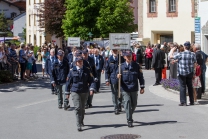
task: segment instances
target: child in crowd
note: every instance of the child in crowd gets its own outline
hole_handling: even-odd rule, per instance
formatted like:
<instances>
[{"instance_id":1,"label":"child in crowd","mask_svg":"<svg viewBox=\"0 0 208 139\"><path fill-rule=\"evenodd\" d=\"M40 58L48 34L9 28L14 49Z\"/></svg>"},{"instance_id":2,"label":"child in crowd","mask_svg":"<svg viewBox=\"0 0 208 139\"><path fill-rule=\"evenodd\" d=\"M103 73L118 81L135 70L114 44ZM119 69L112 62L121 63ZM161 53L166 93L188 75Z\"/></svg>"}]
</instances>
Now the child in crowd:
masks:
<instances>
[{"instance_id":1,"label":"child in crowd","mask_svg":"<svg viewBox=\"0 0 208 139\"><path fill-rule=\"evenodd\" d=\"M195 69L195 76L194 74L192 82L193 86L194 100L195 104L198 104L197 99L197 91L201 86L200 76L201 74L201 69L200 65L197 64L196 68Z\"/></svg>"}]
</instances>

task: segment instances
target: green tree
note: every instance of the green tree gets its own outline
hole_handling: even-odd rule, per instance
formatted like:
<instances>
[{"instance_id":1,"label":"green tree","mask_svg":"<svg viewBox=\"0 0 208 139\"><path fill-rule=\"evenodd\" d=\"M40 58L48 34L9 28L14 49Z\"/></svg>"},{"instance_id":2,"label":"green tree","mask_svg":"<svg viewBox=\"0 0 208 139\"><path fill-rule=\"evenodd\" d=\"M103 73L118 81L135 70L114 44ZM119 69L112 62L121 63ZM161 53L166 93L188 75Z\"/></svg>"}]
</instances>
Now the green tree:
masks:
<instances>
[{"instance_id":1,"label":"green tree","mask_svg":"<svg viewBox=\"0 0 208 139\"><path fill-rule=\"evenodd\" d=\"M7 20L4 14L5 13L0 13L0 31L3 32L7 32L8 30L8 25Z\"/></svg>"},{"instance_id":2,"label":"green tree","mask_svg":"<svg viewBox=\"0 0 208 139\"><path fill-rule=\"evenodd\" d=\"M88 37L87 33L91 32L94 34L93 37L100 37L99 31L96 27L96 20L99 15L100 5L101 0L66 0L66 5L65 3L66 8L66 12L65 17L63 20L63 24L62 26L64 33L65 37L73 37L78 36L82 38L83 39L87 39Z\"/></svg>"},{"instance_id":3,"label":"green tree","mask_svg":"<svg viewBox=\"0 0 208 139\"><path fill-rule=\"evenodd\" d=\"M22 31L23 37L26 43L26 28L23 28L23 33Z\"/></svg>"},{"instance_id":4,"label":"green tree","mask_svg":"<svg viewBox=\"0 0 208 139\"><path fill-rule=\"evenodd\" d=\"M101 8L99 12L99 16L97 18L96 27L99 29L101 37L108 37L109 35L109 33L117 33L115 32L122 33L129 32L129 33L134 31L136 27L134 24L134 18L133 9L131 8L129 0L102 0L102 4Z\"/></svg>"}]
</instances>

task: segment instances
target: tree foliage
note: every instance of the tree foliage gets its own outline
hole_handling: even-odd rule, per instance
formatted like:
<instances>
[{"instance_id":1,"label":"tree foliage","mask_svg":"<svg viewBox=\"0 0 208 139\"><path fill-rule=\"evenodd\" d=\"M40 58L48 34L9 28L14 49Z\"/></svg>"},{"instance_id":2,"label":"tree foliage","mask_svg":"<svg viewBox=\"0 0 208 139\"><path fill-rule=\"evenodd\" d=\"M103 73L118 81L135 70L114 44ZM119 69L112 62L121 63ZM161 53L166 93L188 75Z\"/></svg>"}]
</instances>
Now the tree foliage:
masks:
<instances>
[{"instance_id":1,"label":"tree foliage","mask_svg":"<svg viewBox=\"0 0 208 139\"><path fill-rule=\"evenodd\" d=\"M74 36L79 36L83 39L84 39L88 38L87 34L90 32L94 33L93 37L108 37L109 33L113 33L117 32L121 33L128 32L133 32L135 28L134 21L133 9L130 6L129 0L66 0L66 13L64 21L63 19L63 23L62 27L64 31L65 37Z\"/></svg>"},{"instance_id":2,"label":"tree foliage","mask_svg":"<svg viewBox=\"0 0 208 139\"><path fill-rule=\"evenodd\" d=\"M64 31L65 37L69 37L70 36L72 37L79 36L83 39L87 39L88 37L87 33L92 32L94 37L100 36L99 35L99 31L96 27L96 20L99 15L100 5L100 0L66 0L66 4L65 5L67 10L66 11L65 20L64 18L62 27Z\"/></svg>"},{"instance_id":3,"label":"tree foliage","mask_svg":"<svg viewBox=\"0 0 208 139\"><path fill-rule=\"evenodd\" d=\"M0 32L7 32L8 30L8 23L6 18L4 14L5 13L0 13Z\"/></svg>"},{"instance_id":4,"label":"tree foliage","mask_svg":"<svg viewBox=\"0 0 208 139\"><path fill-rule=\"evenodd\" d=\"M64 16L66 9L64 6L65 2L65 0L45 0L45 2L43 3L39 3L39 7L37 17L38 15L38 19L39 27L41 28L45 28L46 32L53 35L56 35L56 37L63 37L64 35L62 27L61 29L62 24L62 20L64 17Z\"/></svg>"},{"instance_id":5,"label":"tree foliage","mask_svg":"<svg viewBox=\"0 0 208 139\"><path fill-rule=\"evenodd\" d=\"M129 0L103 0L102 2L102 6L99 12L99 17L97 17L97 21L96 25L98 29L99 27L100 33L100 35L103 37L108 37L109 35L109 33L114 33L119 32L117 33L133 32L135 28L134 21L134 17L133 10L130 6Z\"/></svg>"}]
</instances>

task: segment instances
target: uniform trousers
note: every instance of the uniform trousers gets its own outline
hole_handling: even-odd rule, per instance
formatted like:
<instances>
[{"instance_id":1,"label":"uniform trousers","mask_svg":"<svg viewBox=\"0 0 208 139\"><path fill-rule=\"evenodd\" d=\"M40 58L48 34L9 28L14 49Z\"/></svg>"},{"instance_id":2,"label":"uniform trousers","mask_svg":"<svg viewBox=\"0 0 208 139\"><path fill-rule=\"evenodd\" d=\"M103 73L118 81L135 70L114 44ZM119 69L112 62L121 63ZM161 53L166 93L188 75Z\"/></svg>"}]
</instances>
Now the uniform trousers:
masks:
<instances>
[{"instance_id":1,"label":"uniform trousers","mask_svg":"<svg viewBox=\"0 0 208 139\"><path fill-rule=\"evenodd\" d=\"M162 77L162 68L155 68L155 71L156 83L158 83L158 85L161 81Z\"/></svg>"},{"instance_id":2,"label":"uniform trousers","mask_svg":"<svg viewBox=\"0 0 208 139\"><path fill-rule=\"evenodd\" d=\"M93 97L93 93L91 96L90 93L89 91L88 96L86 99L87 99L85 105L88 106L86 105L91 105L92 103Z\"/></svg>"},{"instance_id":3,"label":"uniform trousers","mask_svg":"<svg viewBox=\"0 0 208 139\"><path fill-rule=\"evenodd\" d=\"M71 92L72 100L75 108L74 112L75 112L76 119L76 123L79 128L81 125L81 123L83 123L85 111L85 102L87 98L89 93L81 93Z\"/></svg>"},{"instance_id":4,"label":"uniform trousers","mask_svg":"<svg viewBox=\"0 0 208 139\"><path fill-rule=\"evenodd\" d=\"M97 75L98 81L96 83L96 87L98 92L99 92L101 81L101 74L102 70L97 70Z\"/></svg>"},{"instance_id":5,"label":"uniform trousers","mask_svg":"<svg viewBox=\"0 0 208 139\"><path fill-rule=\"evenodd\" d=\"M121 105L122 101L122 97L118 98L118 84L111 84L112 98L113 103L115 110L118 109L119 109L119 105Z\"/></svg>"},{"instance_id":6,"label":"uniform trousers","mask_svg":"<svg viewBox=\"0 0 208 139\"><path fill-rule=\"evenodd\" d=\"M124 100L124 106L126 114L127 121L129 122L133 122L133 120L132 116L137 106L137 102L138 92L136 91L132 92L128 92L122 91L122 95Z\"/></svg>"},{"instance_id":7,"label":"uniform trousers","mask_svg":"<svg viewBox=\"0 0 208 139\"><path fill-rule=\"evenodd\" d=\"M11 76L12 74L12 78L13 80L15 76L14 75L17 67L17 63L11 63L11 67L9 68L10 70Z\"/></svg>"},{"instance_id":8,"label":"uniform trousers","mask_svg":"<svg viewBox=\"0 0 208 139\"><path fill-rule=\"evenodd\" d=\"M63 90L65 90L65 86L67 85L63 84L65 85L56 85L56 89L58 97L58 105L61 106L62 106L63 102ZM64 93L64 100L66 100L65 95Z\"/></svg>"}]
</instances>

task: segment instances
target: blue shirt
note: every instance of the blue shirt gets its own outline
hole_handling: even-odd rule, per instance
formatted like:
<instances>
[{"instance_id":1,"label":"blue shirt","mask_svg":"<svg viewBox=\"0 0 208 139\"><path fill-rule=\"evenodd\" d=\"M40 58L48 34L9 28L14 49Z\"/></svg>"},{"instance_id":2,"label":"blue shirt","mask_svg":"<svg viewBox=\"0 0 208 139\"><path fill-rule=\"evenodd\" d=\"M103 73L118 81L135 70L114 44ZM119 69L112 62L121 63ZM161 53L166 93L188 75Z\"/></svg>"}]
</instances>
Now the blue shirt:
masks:
<instances>
[{"instance_id":1,"label":"blue shirt","mask_svg":"<svg viewBox=\"0 0 208 139\"><path fill-rule=\"evenodd\" d=\"M21 63L25 63L26 61L27 60L22 57L27 55L25 53L25 52L22 48L19 52L19 62Z\"/></svg>"}]
</instances>

